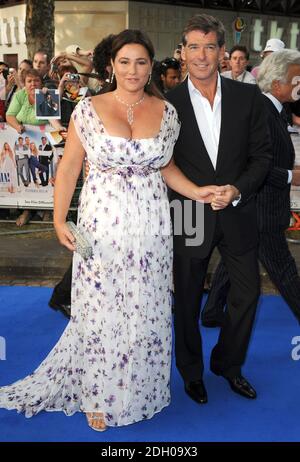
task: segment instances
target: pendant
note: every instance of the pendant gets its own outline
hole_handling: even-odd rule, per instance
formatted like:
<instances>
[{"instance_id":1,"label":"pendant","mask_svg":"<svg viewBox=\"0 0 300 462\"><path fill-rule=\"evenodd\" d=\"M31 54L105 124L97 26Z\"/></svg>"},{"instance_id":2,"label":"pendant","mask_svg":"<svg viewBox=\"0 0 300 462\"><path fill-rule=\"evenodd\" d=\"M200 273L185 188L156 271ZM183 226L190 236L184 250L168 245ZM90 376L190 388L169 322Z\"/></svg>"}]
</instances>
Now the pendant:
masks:
<instances>
[{"instance_id":1,"label":"pendant","mask_svg":"<svg viewBox=\"0 0 300 462\"><path fill-rule=\"evenodd\" d=\"M132 125L133 121L133 109L132 107L128 107L127 112L127 119L130 125Z\"/></svg>"}]
</instances>

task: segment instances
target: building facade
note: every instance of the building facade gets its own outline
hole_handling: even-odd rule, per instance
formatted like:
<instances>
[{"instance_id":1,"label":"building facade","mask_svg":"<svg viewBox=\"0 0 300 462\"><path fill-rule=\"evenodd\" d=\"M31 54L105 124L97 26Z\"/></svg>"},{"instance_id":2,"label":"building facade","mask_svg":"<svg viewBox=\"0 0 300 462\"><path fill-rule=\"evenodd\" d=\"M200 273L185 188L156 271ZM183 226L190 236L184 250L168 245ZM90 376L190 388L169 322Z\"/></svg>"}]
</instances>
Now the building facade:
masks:
<instances>
[{"instance_id":1,"label":"building facade","mask_svg":"<svg viewBox=\"0 0 300 462\"><path fill-rule=\"evenodd\" d=\"M171 1L156 2L152 0L144 1L99 1L71 0L61 1L57 0L55 4L55 53L65 50L67 46L75 43L84 49L91 49L105 36L111 33L117 33L127 27L140 29L148 33L155 46L157 60L172 55L174 49L181 40L181 32L186 21L194 14L205 12L220 18L226 27L226 46L229 50L236 42L248 47L250 51L250 59L252 64L256 64L259 60L260 53L269 38L274 37L282 39L288 48L300 49L300 0L279 0L275 1L263 0L225 0ZM24 32L26 8L25 1L0 1L0 60L6 61L12 65L27 57L26 37Z\"/></svg>"}]
</instances>

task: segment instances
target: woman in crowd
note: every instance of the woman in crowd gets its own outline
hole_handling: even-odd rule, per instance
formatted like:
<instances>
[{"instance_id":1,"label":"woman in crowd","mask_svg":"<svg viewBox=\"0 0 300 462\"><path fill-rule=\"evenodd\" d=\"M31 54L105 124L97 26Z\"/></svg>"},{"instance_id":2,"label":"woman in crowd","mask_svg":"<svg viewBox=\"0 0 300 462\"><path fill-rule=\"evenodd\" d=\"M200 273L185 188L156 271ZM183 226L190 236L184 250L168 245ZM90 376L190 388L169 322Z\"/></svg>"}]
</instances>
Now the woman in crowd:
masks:
<instances>
[{"instance_id":1,"label":"woman in crowd","mask_svg":"<svg viewBox=\"0 0 300 462\"><path fill-rule=\"evenodd\" d=\"M24 88L25 83L24 79L24 75L26 71L32 69L32 61L27 59L24 59L20 64L18 68L18 70L12 69L7 79L7 88L6 107L6 111L9 106L11 102L12 98L16 91L21 89Z\"/></svg>"}]
</instances>

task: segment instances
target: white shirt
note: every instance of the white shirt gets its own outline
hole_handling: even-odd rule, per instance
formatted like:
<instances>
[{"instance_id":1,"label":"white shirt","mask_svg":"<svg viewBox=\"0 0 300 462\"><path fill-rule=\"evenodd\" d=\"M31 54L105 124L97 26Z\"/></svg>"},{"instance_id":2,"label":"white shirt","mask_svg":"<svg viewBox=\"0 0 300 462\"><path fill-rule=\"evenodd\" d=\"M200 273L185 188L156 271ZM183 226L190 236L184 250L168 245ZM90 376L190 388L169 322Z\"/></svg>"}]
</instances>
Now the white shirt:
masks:
<instances>
[{"instance_id":1,"label":"white shirt","mask_svg":"<svg viewBox=\"0 0 300 462\"><path fill-rule=\"evenodd\" d=\"M279 100L270 93L267 93L263 92L264 95L270 99L278 111L280 113L282 112L283 106ZM291 183L292 179L292 172L291 170L287 170L288 174L288 180L287 182L288 184Z\"/></svg>"},{"instance_id":2,"label":"white shirt","mask_svg":"<svg viewBox=\"0 0 300 462\"><path fill-rule=\"evenodd\" d=\"M188 88L192 105L200 133L214 169L216 169L220 134L221 124L221 79L219 73L218 74L216 92L212 108L209 102L194 85L188 77ZM237 199L232 202L232 206L236 206L241 200L241 194Z\"/></svg>"},{"instance_id":3,"label":"white shirt","mask_svg":"<svg viewBox=\"0 0 300 462\"><path fill-rule=\"evenodd\" d=\"M192 105L200 133L214 169L216 169L219 142L221 125L221 81L220 76L218 73L217 87L213 105L213 109L211 106L207 98L203 96L199 90L195 87L189 77L188 79L188 88Z\"/></svg>"},{"instance_id":4,"label":"white shirt","mask_svg":"<svg viewBox=\"0 0 300 462\"><path fill-rule=\"evenodd\" d=\"M226 71L221 74L224 77L229 78L233 80L235 80L246 83L255 84L256 84L256 80L254 76L249 72L245 70L245 71L235 78L233 76L231 70L230 71Z\"/></svg>"}]
</instances>

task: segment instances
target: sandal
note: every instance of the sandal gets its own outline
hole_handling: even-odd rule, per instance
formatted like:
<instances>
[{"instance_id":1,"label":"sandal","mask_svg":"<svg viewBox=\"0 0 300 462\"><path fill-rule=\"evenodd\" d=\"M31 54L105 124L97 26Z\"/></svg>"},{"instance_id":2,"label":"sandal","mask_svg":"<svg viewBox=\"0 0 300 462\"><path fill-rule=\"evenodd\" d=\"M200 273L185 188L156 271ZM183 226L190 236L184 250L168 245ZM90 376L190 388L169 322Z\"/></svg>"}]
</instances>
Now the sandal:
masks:
<instances>
[{"instance_id":1,"label":"sandal","mask_svg":"<svg viewBox=\"0 0 300 462\"><path fill-rule=\"evenodd\" d=\"M86 413L86 416L89 427L96 431L102 432L106 430L107 428L105 422L103 413L92 412L90 413ZM98 425L100 426L95 426Z\"/></svg>"}]
</instances>

